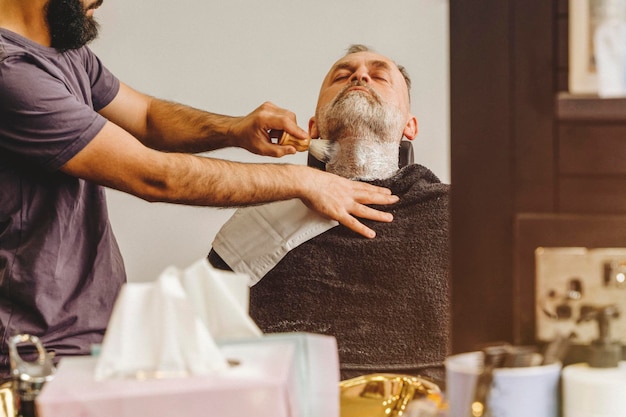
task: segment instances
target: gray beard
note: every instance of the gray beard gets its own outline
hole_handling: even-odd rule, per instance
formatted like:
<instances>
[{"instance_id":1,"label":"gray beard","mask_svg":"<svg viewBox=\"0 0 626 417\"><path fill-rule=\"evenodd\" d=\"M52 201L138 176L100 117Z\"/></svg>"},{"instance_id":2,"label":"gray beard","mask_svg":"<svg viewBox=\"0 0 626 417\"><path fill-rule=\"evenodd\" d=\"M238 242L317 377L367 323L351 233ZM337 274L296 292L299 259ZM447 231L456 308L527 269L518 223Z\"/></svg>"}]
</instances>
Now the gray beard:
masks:
<instances>
[{"instance_id":1,"label":"gray beard","mask_svg":"<svg viewBox=\"0 0 626 417\"><path fill-rule=\"evenodd\" d=\"M395 106L385 105L376 97L361 91L351 91L344 95L340 94L337 98L320 110L317 118L321 137L330 140L340 140L344 137L353 136L377 138L381 141L386 141L393 137L394 141L401 137L404 125L401 112Z\"/></svg>"},{"instance_id":2,"label":"gray beard","mask_svg":"<svg viewBox=\"0 0 626 417\"><path fill-rule=\"evenodd\" d=\"M337 98L319 110L316 118L321 138L339 142L337 155L326 165L327 171L347 178L367 180L388 178L398 171L398 148L403 132L406 121L401 110L395 106L383 103L377 96L373 96L361 91L352 91L345 94L340 93Z\"/></svg>"}]
</instances>

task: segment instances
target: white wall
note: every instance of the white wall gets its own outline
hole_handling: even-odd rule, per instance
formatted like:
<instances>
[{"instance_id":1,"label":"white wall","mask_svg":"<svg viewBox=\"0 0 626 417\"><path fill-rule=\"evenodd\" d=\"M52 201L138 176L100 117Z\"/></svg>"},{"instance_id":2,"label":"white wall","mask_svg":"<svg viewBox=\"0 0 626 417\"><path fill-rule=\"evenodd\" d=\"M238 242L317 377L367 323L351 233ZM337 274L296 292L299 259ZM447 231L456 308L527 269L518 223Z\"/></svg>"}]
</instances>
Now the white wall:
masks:
<instances>
[{"instance_id":1,"label":"white wall","mask_svg":"<svg viewBox=\"0 0 626 417\"><path fill-rule=\"evenodd\" d=\"M91 45L104 62L122 81L143 92L218 113L237 115L247 114L263 102L269 100L296 113L300 126L306 129L309 117L313 114L321 81L332 63L342 55L351 43L364 43L407 67L413 79L413 112L419 120L419 134L414 142L416 161L431 168L445 183L449 180L448 0L270 0L259 2L252 0L209 1L205 0L106 0L95 14L102 26L100 38ZM219 227L232 213L231 209L198 208L149 203L111 190L108 194L111 218L126 264L130 281L146 281L154 279L168 264L183 268L205 256ZM235 149L217 151L213 156L244 161L260 161L269 160ZM306 164L305 154L298 154L277 161Z\"/></svg>"}]
</instances>

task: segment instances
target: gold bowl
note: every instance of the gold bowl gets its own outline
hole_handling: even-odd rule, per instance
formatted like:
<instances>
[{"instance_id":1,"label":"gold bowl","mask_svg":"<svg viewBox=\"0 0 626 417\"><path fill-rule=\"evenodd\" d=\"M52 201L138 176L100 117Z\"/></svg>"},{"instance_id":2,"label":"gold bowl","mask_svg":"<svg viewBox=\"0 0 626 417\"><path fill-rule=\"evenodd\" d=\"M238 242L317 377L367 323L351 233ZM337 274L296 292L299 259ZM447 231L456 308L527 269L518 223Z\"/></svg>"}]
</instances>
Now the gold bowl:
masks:
<instances>
[{"instance_id":1,"label":"gold bowl","mask_svg":"<svg viewBox=\"0 0 626 417\"><path fill-rule=\"evenodd\" d=\"M12 380L0 380L0 417L16 417L18 413L17 413Z\"/></svg>"},{"instance_id":2,"label":"gold bowl","mask_svg":"<svg viewBox=\"0 0 626 417\"><path fill-rule=\"evenodd\" d=\"M438 385L431 381L421 377L395 374L370 374L340 382L340 417L424 417L437 416L444 407L443 395Z\"/></svg>"}]
</instances>

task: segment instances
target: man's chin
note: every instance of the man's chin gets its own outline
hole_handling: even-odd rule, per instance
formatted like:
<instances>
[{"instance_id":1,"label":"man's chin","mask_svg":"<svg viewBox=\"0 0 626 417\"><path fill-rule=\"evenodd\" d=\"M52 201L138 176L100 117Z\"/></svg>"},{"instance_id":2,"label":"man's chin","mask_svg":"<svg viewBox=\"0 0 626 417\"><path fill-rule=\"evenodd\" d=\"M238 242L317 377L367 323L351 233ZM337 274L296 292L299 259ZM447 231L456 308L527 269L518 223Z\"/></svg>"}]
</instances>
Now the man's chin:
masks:
<instances>
[{"instance_id":1,"label":"man's chin","mask_svg":"<svg viewBox=\"0 0 626 417\"><path fill-rule=\"evenodd\" d=\"M78 33L64 33L56 36L52 36L53 41L52 46L57 49L62 51L67 50L78 49L90 43L98 37L98 24L94 21L89 26L84 28L82 32Z\"/></svg>"}]
</instances>

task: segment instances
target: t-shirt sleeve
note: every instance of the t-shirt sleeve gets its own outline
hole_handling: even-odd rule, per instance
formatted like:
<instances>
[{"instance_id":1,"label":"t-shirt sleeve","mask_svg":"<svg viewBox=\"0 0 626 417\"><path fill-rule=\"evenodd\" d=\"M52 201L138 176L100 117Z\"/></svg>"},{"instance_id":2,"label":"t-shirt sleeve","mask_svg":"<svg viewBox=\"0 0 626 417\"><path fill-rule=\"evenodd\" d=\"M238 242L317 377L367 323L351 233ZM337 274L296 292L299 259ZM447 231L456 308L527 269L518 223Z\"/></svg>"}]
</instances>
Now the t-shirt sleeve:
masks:
<instances>
[{"instance_id":1,"label":"t-shirt sleeve","mask_svg":"<svg viewBox=\"0 0 626 417\"><path fill-rule=\"evenodd\" d=\"M111 102L115 97L119 91L120 83L118 79L102 64L100 60L90 49L86 47L80 50L85 54L85 66L91 82L93 107L95 111L99 111Z\"/></svg>"},{"instance_id":2,"label":"t-shirt sleeve","mask_svg":"<svg viewBox=\"0 0 626 417\"><path fill-rule=\"evenodd\" d=\"M119 88L119 82L113 77L96 61L86 62L85 67L90 78L93 107L73 94L61 77L56 76L48 70L28 60L28 56L11 56L0 62L0 91L2 95L0 102L0 112L3 116L0 122L0 149L27 159L49 170L56 170L78 153L93 139L106 123L106 119L97 113L96 109L102 108L114 98Z\"/></svg>"}]
</instances>

